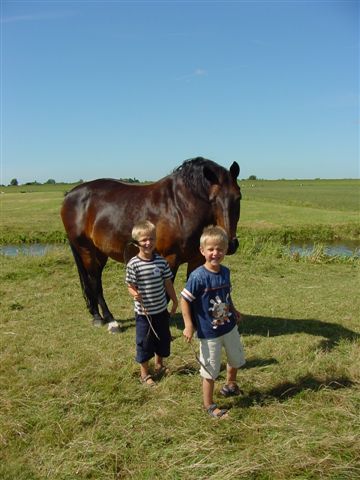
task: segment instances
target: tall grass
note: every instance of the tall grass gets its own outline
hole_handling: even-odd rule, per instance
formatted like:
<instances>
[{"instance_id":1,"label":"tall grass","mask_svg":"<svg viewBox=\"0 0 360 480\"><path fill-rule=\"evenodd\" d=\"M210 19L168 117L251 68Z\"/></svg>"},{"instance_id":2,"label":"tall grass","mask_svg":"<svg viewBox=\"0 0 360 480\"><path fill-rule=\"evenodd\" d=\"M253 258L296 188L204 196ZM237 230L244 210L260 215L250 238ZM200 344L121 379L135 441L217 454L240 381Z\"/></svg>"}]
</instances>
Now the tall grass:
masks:
<instances>
[{"instance_id":1,"label":"tall grass","mask_svg":"<svg viewBox=\"0 0 360 480\"><path fill-rule=\"evenodd\" d=\"M258 251L250 244L226 261L232 272L234 302L245 316L241 329L246 350L247 364L238 375L244 393L241 397L224 400L216 393L219 404L230 408L230 420L213 422L202 409L198 365L192 351L182 339L182 320L179 314L172 320L172 353L167 363L173 373L160 380L154 390L143 387L138 380L138 367L134 361L134 327L132 305L124 286L124 266L110 261L104 272L104 289L107 300L121 327L121 334L110 335L105 328L94 328L85 309L74 264L68 249L64 246L42 257L1 257L1 305L0 478L6 480L141 479L279 479L352 479L360 477L359 372L359 261L325 263L320 257L314 262L304 258L295 261L270 244ZM184 269L180 269L175 286L179 293L185 281ZM225 379L225 359L216 389Z\"/></svg>"}]
</instances>

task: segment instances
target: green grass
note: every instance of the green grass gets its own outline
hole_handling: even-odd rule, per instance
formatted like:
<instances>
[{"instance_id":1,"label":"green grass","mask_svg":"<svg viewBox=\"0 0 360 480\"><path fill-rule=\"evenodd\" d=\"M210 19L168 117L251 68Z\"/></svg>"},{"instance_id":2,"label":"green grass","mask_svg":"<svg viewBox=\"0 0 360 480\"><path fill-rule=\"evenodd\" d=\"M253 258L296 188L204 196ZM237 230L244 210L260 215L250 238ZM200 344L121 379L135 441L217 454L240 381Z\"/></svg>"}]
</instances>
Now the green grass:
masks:
<instances>
[{"instance_id":1,"label":"green grass","mask_svg":"<svg viewBox=\"0 0 360 480\"><path fill-rule=\"evenodd\" d=\"M239 381L244 391L243 397L225 400L215 395L220 404L231 408L229 421L212 421L202 410L198 366L192 351L182 339L182 321L179 314L172 322L171 328L174 339L171 356L167 362L173 374L161 380L155 389L146 389L138 381L138 367L134 360L134 328L132 303L125 289L124 266L111 261L104 271L104 289L109 305L122 327L121 334L109 335L105 328L93 328L82 298L76 269L68 248L64 246L42 257L1 257L0 401L0 478L5 480L142 479L229 479L239 478L252 480L327 479L351 480L360 476L359 418L360 397L359 260L326 259L319 255L304 259L284 256L276 245L256 250L249 244L233 256L225 259L232 271L234 302L246 317L241 329L246 350L247 365L239 374ZM180 270L175 286L179 293L184 283L184 269ZM226 377L223 369L217 384L217 390Z\"/></svg>"},{"instance_id":2,"label":"green grass","mask_svg":"<svg viewBox=\"0 0 360 480\"><path fill-rule=\"evenodd\" d=\"M49 191L47 188L46 191L25 193L12 193L0 195L0 217L1 225L0 244L15 243L48 242L61 242L65 241L65 235L60 216L60 209L64 196L64 192L59 190Z\"/></svg>"},{"instance_id":3,"label":"green grass","mask_svg":"<svg viewBox=\"0 0 360 480\"><path fill-rule=\"evenodd\" d=\"M244 199L268 202L282 203L288 205L292 205L340 211L359 211L360 203L360 180L354 179L347 180L279 180L271 181L267 180L247 181L240 181Z\"/></svg>"},{"instance_id":4,"label":"green grass","mask_svg":"<svg viewBox=\"0 0 360 480\"><path fill-rule=\"evenodd\" d=\"M241 206L241 217L239 225L239 236L261 239L271 238L283 243L293 240L306 240L327 241L335 239L358 239L360 231L359 202L360 180L335 180L287 181L241 181L243 200ZM0 221L1 225L0 244L40 242L57 243L65 242L66 238L59 214L65 191L71 189L73 185L46 185L10 187L3 188L4 194L0 195Z\"/></svg>"}]
</instances>

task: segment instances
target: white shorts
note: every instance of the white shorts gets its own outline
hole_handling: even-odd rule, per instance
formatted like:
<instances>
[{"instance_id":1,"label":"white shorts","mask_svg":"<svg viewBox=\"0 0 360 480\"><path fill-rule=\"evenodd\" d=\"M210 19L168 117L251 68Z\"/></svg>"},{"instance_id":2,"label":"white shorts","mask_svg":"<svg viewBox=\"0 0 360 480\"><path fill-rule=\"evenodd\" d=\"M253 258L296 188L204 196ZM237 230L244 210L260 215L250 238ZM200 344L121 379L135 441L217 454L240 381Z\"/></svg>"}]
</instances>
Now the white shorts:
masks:
<instances>
[{"instance_id":1,"label":"white shorts","mask_svg":"<svg viewBox=\"0 0 360 480\"><path fill-rule=\"evenodd\" d=\"M224 346L227 358L227 363L230 367L239 368L245 364L245 359L244 348L236 325L231 331L226 334L219 337L208 339L200 339L200 360L205 366L209 373L201 366L200 370L200 374L203 378L216 380L220 372L221 362L221 350Z\"/></svg>"}]
</instances>

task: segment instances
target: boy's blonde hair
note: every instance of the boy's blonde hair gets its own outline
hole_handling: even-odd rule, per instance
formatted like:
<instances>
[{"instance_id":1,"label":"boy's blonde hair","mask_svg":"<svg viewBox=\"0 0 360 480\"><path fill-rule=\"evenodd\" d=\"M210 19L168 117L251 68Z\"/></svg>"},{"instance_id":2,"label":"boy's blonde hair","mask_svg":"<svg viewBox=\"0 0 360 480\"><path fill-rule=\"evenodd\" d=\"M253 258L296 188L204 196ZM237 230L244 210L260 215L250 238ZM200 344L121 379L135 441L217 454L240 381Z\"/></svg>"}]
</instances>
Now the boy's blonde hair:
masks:
<instances>
[{"instance_id":1,"label":"boy's blonde hair","mask_svg":"<svg viewBox=\"0 0 360 480\"><path fill-rule=\"evenodd\" d=\"M156 229L155 225L151 222L146 220L147 221L142 221L135 224L132 230L132 238L135 240L139 240L142 235L147 234L156 236L155 235Z\"/></svg>"},{"instance_id":2,"label":"boy's blonde hair","mask_svg":"<svg viewBox=\"0 0 360 480\"><path fill-rule=\"evenodd\" d=\"M203 232L200 238L200 245L203 249L205 247L208 240L213 240L219 242L219 243L226 251L228 248L228 236L224 229L222 227L218 226L211 225L209 226L204 228Z\"/></svg>"}]
</instances>

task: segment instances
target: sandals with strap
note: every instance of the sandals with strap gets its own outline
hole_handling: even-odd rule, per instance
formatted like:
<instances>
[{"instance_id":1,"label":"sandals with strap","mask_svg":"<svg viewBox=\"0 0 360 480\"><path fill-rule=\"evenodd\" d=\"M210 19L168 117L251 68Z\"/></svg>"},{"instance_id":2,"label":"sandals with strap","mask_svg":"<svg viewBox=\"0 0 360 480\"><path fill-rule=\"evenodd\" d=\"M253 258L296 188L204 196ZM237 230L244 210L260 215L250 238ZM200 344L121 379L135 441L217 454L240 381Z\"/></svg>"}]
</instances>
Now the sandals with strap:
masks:
<instances>
[{"instance_id":1,"label":"sandals with strap","mask_svg":"<svg viewBox=\"0 0 360 480\"><path fill-rule=\"evenodd\" d=\"M220 394L224 396L224 397L237 396L238 396L243 393L237 384L226 384L221 388L220 393Z\"/></svg>"},{"instance_id":2,"label":"sandals with strap","mask_svg":"<svg viewBox=\"0 0 360 480\"><path fill-rule=\"evenodd\" d=\"M162 378L162 377L170 375L170 373L171 373L169 368L165 366L161 366L160 368L156 368L155 370L155 374L156 378Z\"/></svg>"},{"instance_id":3,"label":"sandals with strap","mask_svg":"<svg viewBox=\"0 0 360 480\"><path fill-rule=\"evenodd\" d=\"M216 418L218 419L223 418L227 418L228 410L226 409L220 409L218 407L216 403L212 404L207 408L207 412L212 418ZM215 413L216 408L217 409L219 409L219 411L220 412Z\"/></svg>"},{"instance_id":4,"label":"sandals with strap","mask_svg":"<svg viewBox=\"0 0 360 480\"><path fill-rule=\"evenodd\" d=\"M150 387L154 387L156 384L153 379L151 375L149 374L144 377L140 377L140 382L145 386Z\"/></svg>"}]
</instances>

